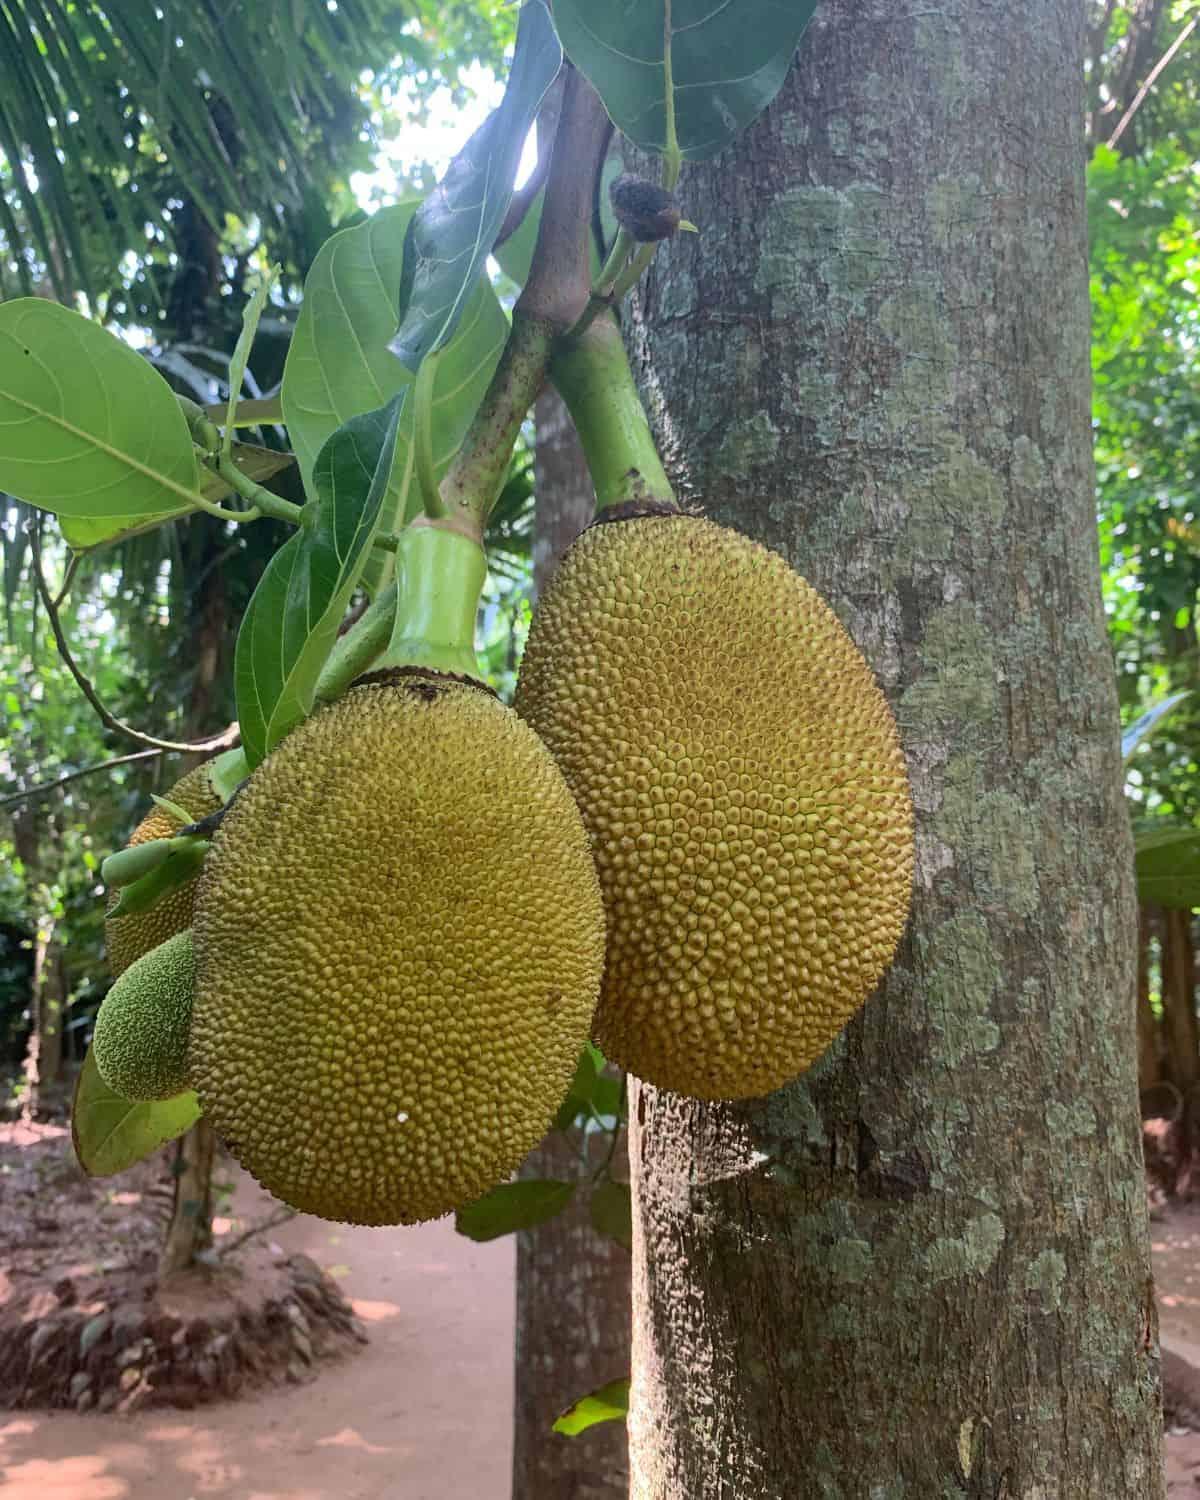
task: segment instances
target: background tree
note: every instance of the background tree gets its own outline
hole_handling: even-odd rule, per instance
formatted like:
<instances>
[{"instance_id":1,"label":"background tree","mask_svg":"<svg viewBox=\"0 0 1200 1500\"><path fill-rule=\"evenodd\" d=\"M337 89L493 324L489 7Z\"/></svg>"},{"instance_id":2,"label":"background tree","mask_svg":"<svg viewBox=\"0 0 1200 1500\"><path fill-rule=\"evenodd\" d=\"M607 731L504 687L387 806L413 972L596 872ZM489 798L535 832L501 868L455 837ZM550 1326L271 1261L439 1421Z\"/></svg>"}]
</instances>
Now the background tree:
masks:
<instances>
[{"instance_id":1,"label":"background tree","mask_svg":"<svg viewBox=\"0 0 1200 1500\"><path fill-rule=\"evenodd\" d=\"M1132 898L1115 729L1116 708L1099 604L1088 437L1081 130L1082 15L1066 1L994 10L973 0L930 11L827 0L776 105L717 167L692 170L685 192L722 231L674 245L648 284L636 341L665 447L709 513L781 550L832 602L886 685L902 727L919 811L917 901L909 938L881 991L806 1079L758 1104L716 1107L640 1087L631 1104L635 1214L632 1490L637 1497L894 1494L1161 1494L1155 1335L1132 1089Z\"/></svg>"}]
</instances>

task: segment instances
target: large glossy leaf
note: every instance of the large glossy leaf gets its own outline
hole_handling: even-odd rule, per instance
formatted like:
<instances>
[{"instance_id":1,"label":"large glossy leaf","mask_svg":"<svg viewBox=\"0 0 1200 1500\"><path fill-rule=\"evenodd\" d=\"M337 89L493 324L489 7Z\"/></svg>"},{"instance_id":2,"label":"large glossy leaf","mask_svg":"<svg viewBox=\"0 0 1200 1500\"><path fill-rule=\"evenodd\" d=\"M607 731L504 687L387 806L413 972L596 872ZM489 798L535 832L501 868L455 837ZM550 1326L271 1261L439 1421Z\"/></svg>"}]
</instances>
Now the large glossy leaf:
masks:
<instances>
[{"instance_id":1,"label":"large glossy leaf","mask_svg":"<svg viewBox=\"0 0 1200 1500\"><path fill-rule=\"evenodd\" d=\"M1138 897L1141 902L1177 909L1200 908L1200 829L1172 827L1165 829L1146 829L1135 832L1135 866Z\"/></svg>"},{"instance_id":2,"label":"large glossy leaf","mask_svg":"<svg viewBox=\"0 0 1200 1500\"><path fill-rule=\"evenodd\" d=\"M1121 745L1123 761L1127 762L1142 743L1146 739L1154 732L1169 713L1183 700L1190 696L1190 692L1186 690L1171 695L1153 706L1140 716L1123 731Z\"/></svg>"},{"instance_id":3,"label":"large glossy leaf","mask_svg":"<svg viewBox=\"0 0 1200 1500\"><path fill-rule=\"evenodd\" d=\"M73 547L87 547L194 509L198 484L197 462L186 422L171 389L150 363L105 329L69 309L44 299L28 298L0 304L0 488L59 517L64 534Z\"/></svg>"},{"instance_id":4,"label":"large glossy leaf","mask_svg":"<svg viewBox=\"0 0 1200 1500\"><path fill-rule=\"evenodd\" d=\"M542 100L561 67L562 49L543 0L528 0L521 12L514 55L502 102L454 158L441 181L423 203L408 228L399 301L404 317L389 348L414 373L425 356L447 345L482 274L509 205L524 143Z\"/></svg>"},{"instance_id":5,"label":"large glossy leaf","mask_svg":"<svg viewBox=\"0 0 1200 1500\"><path fill-rule=\"evenodd\" d=\"M526 1179L497 1187L477 1201L459 1210L456 1215L456 1230L474 1241L485 1242L519 1230L533 1228L561 1212L571 1200L577 1184L571 1182L547 1179Z\"/></svg>"},{"instance_id":6,"label":"large glossy leaf","mask_svg":"<svg viewBox=\"0 0 1200 1500\"><path fill-rule=\"evenodd\" d=\"M153 1153L159 1146L185 1133L201 1114L196 1094L190 1091L163 1101L133 1102L118 1096L103 1082L89 1048L76 1085L71 1117L72 1139L76 1156L84 1170L91 1176L113 1176Z\"/></svg>"},{"instance_id":7,"label":"large glossy leaf","mask_svg":"<svg viewBox=\"0 0 1200 1500\"><path fill-rule=\"evenodd\" d=\"M556 1420L552 1430L565 1436L575 1436L598 1423L614 1420L623 1420L628 1413L630 1381L627 1377L609 1383L579 1399Z\"/></svg>"},{"instance_id":8,"label":"large glossy leaf","mask_svg":"<svg viewBox=\"0 0 1200 1500\"><path fill-rule=\"evenodd\" d=\"M816 0L625 0L621 3L597 4L595 0L555 0L555 20L566 55L592 82L617 127L639 146L660 152L666 144L666 60L669 52L678 144L686 160L715 155L766 108L782 85L800 38L816 7Z\"/></svg>"},{"instance_id":9,"label":"large glossy leaf","mask_svg":"<svg viewBox=\"0 0 1200 1500\"><path fill-rule=\"evenodd\" d=\"M251 769L311 710L316 682L380 525L405 395L403 391L382 408L356 417L336 431L323 446L314 468L315 516L273 556L255 591L240 627L235 654L235 680L239 723L247 764Z\"/></svg>"},{"instance_id":10,"label":"large glossy leaf","mask_svg":"<svg viewBox=\"0 0 1200 1500\"><path fill-rule=\"evenodd\" d=\"M334 235L320 250L306 279L304 303L289 350L282 386L283 413L308 492L312 494L312 469L322 445L341 424L362 413L375 409L411 384L412 374L387 350L387 340L396 323L405 231L416 209L416 200L381 210L364 223ZM476 286L457 335L440 359L434 388L432 416L435 464L440 477L453 457L495 368L508 331L508 322L489 283L485 279ZM407 462L413 413L407 409L402 419L384 517L384 529L398 530L406 520L399 505L399 481Z\"/></svg>"}]
</instances>

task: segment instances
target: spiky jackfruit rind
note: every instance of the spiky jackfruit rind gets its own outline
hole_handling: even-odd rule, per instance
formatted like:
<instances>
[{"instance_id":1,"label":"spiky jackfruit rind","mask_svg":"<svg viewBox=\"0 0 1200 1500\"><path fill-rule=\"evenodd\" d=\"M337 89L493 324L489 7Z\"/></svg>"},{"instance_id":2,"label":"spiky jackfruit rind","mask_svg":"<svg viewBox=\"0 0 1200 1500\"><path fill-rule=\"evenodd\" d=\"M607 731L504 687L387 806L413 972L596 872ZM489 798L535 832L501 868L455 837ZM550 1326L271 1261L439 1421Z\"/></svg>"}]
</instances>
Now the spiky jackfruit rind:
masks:
<instances>
[{"instance_id":1,"label":"spiky jackfruit rind","mask_svg":"<svg viewBox=\"0 0 1200 1500\"><path fill-rule=\"evenodd\" d=\"M696 517L628 519L589 528L568 552L536 609L519 678L516 705L556 756L591 832L608 918L608 958L594 1035L606 1056L657 1085L703 1099L759 1096L795 1078L814 1062L876 985L892 958L907 918L914 860L911 802L895 721L868 665L826 603L780 557L739 534Z\"/></svg>"},{"instance_id":2,"label":"spiky jackfruit rind","mask_svg":"<svg viewBox=\"0 0 1200 1500\"><path fill-rule=\"evenodd\" d=\"M197 876L167 892L151 909L105 920L106 947L110 971L117 978L137 959L191 925ZM212 783L209 765L205 764L188 773L168 791L167 798L187 810L196 821L221 808L222 802ZM181 825L157 804L135 829L127 846L131 848L155 839L173 837ZM117 897L115 893L109 897L109 908L116 904Z\"/></svg>"},{"instance_id":3,"label":"spiky jackfruit rind","mask_svg":"<svg viewBox=\"0 0 1200 1500\"><path fill-rule=\"evenodd\" d=\"M100 1076L109 1089L131 1101L168 1100L188 1088L186 1058L196 970L191 930L186 930L170 938L132 963L108 991L97 1015L91 1047Z\"/></svg>"},{"instance_id":4,"label":"spiky jackfruit rind","mask_svg":"<svg viewBox=\"0 0 1200 1500\"><path fill-rule=\"evenodd\" d=\"M389 676L349 691L293 731L256 771L221 823L203 874L195 913L199 971L189 1067L206 1114L236 1157L275 1197L328 1219L370 1224L410 1223L441 1216L505 1180L549 1126L572 1076L593 1013L603 961L603 907L582 821L555 763L528 726L487 692L429 675Z\"/></svg>"}]
</instances>

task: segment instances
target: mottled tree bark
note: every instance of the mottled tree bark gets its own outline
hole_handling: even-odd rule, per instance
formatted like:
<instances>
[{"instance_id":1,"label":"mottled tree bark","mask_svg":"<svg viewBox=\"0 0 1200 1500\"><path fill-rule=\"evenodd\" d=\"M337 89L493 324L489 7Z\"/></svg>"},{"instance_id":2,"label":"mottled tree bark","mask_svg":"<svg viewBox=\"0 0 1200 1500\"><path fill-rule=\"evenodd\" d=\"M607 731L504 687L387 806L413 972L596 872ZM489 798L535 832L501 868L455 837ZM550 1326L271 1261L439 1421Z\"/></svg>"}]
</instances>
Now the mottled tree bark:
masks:
<instances>
[{"instance_id":1,"label":"mottled tree bark","mask_svg":"<svg viewBox=\"0 0 1200 1500\"><path fill-rule=\"evenodd\" d=\"M590 1224L587 1194L581 1193L566 1212L531 1232L518 1234L516 1288L514 1452L513 1500L617 1500L628 1493L627 1440L624 1425L606 1422L571 1439L552 1432L554 1418L577 1397L628 1372L630 1356L630 1256L619 1244L598 1235ZM547 391L536 406L536 501L534 555L535 586L540 588L565 550L591 518L595 499L580 447L560 398ZM576 1178L581 1165L570 1140L553 1131L525 1162L522 1176ZM594 1137L598 1161L608 1144ZM622 1141L616 1161L625 1159Z\"/></svg>"},{"instance_id":2,"label":"mottled tree bark","mask_svg":"<svg viewBox=\"0 0 1200 1500\"><path fill-rule=\"evenodd\" d=\"M635 1221L632 1494L640 1500L907 1500L1161 1497L1158 1349L1148 1258L1134 1068L1135 910L1114 685L1100 602L1090 449L1081 72L1084 8L1074 0L824 0L779 101L729 154L684 172L683 208L702 227L661 255L632 332L648 402L674 472L714 519L744 529L784 555L824 593L875 667L900 722L918 814L918 872L911 930L881 990L806 1078L762 1102L711 1106L641 1087L630 1121Z\"/></svg>"}]
</instances>

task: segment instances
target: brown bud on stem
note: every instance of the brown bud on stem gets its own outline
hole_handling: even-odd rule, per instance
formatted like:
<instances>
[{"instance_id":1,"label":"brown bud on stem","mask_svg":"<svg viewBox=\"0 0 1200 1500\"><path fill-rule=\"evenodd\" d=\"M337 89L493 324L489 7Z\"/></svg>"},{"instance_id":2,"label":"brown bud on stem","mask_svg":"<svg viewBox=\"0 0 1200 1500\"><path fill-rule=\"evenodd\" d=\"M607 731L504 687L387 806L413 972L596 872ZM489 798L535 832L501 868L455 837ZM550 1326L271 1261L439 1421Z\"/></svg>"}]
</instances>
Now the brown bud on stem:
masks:
<instances>
[{"instance_id":1,"label":"brown bud on stem","mask_svg":"<svg viewBox=\"0 0 1200 1500\"><path fill-rule=\"evenodd\" d=\"M610 199L617 222L639 242L652 242L670 238L681 228L694 229L692 225L683 219L674 196L659 185L630 174L623 174L614 180L610 188Z\"/></svg>"}]
</instances>

